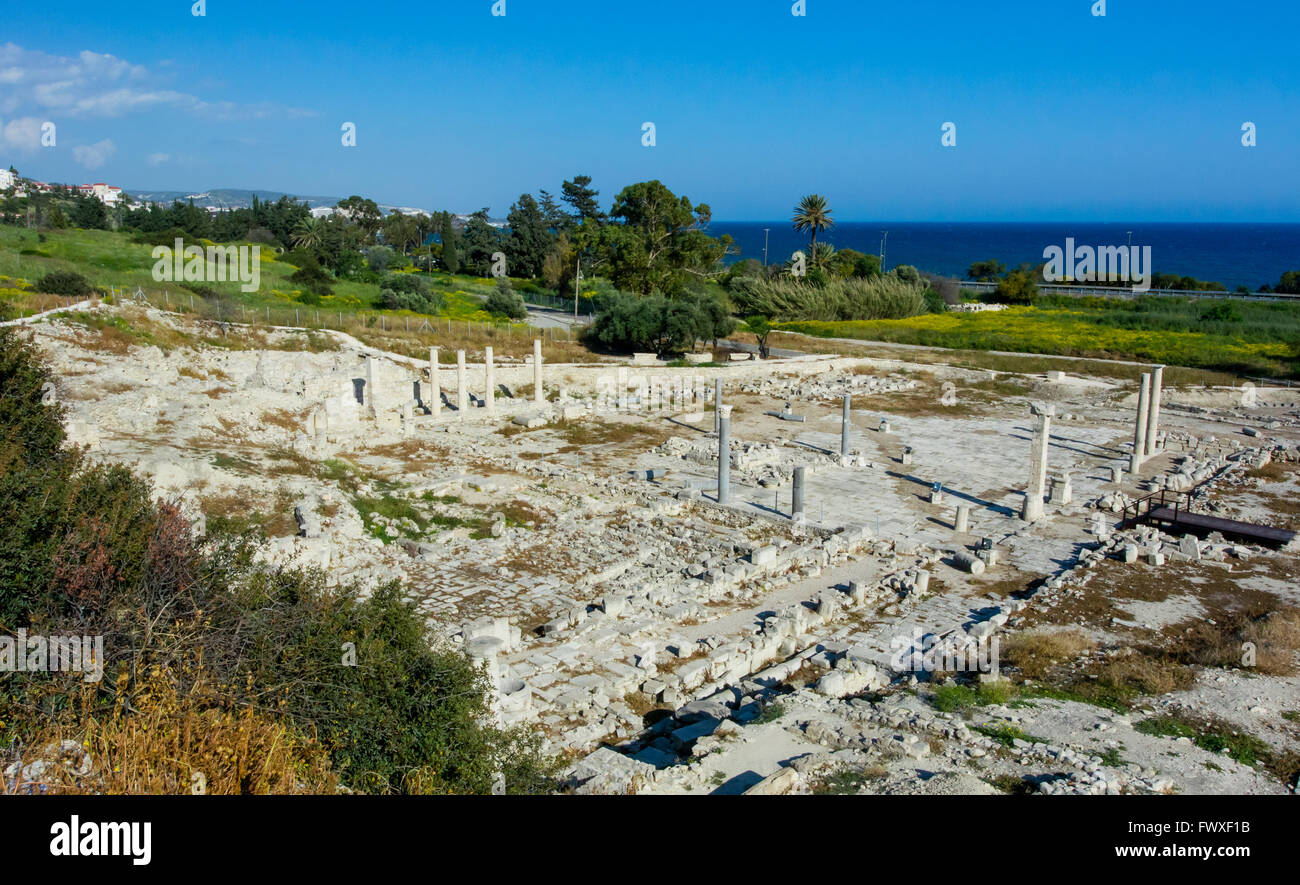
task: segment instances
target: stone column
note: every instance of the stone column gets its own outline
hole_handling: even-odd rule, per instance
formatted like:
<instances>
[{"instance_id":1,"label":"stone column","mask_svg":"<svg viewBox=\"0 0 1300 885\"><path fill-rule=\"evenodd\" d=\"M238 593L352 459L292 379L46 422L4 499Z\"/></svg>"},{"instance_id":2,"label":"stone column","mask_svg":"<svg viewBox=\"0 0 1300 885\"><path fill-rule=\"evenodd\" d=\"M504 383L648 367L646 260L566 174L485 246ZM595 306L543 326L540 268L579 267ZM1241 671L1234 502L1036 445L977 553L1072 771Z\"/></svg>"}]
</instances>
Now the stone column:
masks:
<instances>
[{"instance_id":1,"label":"stone column","mask_svg":"<svg viewBox=\"0 0 1300 885\"><path fill-rule=\"evenodd\" d=\"M1141 465L1147 454L1146 445L1146 436L1149 414L1151 383L1152 377L1150 373L1142 373L1139 394L1137 417L1135 427L1134 446L1130 461L1130 473L1135 475L1139 472Z\"/></svg>"},{"instance_id":2,"label":"stone column","mask_svg":"<svg viewBox=\"0 0 1300 885\"><path fill-rule=\"evenodd\" d=\"M367 412L372 418L378 418L379 413L377 392L378 370L377 362L374 356L367 356L365 397Z\"/></svg>"},{"instance_id":3,"label":"stone column","mask_svg":"<svg viewBox=\"0 0 1300 885\"><path fill-rule=\"evenodd\" d=\"M535 403L540 404L544 403L543 386L542 363L542 343L540 339L535 339L533 350L533 373L534 395Z\"/></svg>"},{"instance_id":4,"label":"stone column","mask_svg":"<svg viewBox=\"0 0 1300 885\"><path fill-rule=\"evenodd\" d=\"M805 492L806 466L795 466L793 473L792 500L791 511L792 518L797 515L805 512L804 496Z\"/></svg>"},{"instance_id":5,"label":"stone column","mask_svg":"<svg viewBox=\"0 0 1300 885\"><path fill-rule=\"evenodd\" d=\"M956 516L954 522L954 532L961 534L966 534L969 530L969 520L971 509L970 505L959 505L956 510Z\"/></svg>"},{"instance_id":6,"label":"stone column","mask_svg":"<svg viewBox=\"0 0 1300 885\"><path fill-rule=\"evenodd\" d=\"M430 408L433 416L439 416L441 409L441 398L438 347L430 347L430 379L431 399Z\"/></svg>"},{"instance_id":7,"label":"stone column","mask_svg":"<svg viewBox=\"0 0 1300 885\"><path fill-rule=\"evenodd\" d=\"M850 417L851 409L851 396L846 394L843 398L842 408L841 453L841 457L848 457L850 452L850 435L851 421Z\"/></svg>"},{"instance_id":8,"label":"stone column","mask_svg":"<svg viewBox=\"0 0 1300 885\"><path fill-rule=\"evenodd\" d=\"M730 422L731 406L720 406L717 411L718 419L718 502L725 505L730 503Z\"/></svg>"},{"instance_id":9,"label":"stone column","mask_svg":"<svg viewBox=\"0 0 1300 885\"><path fill-rule=\"evenodd\" d=\"M466 382L466 373L465 350L457 350L457 402L458 418L463 418L468 407L468 392Z\"/></svg>"},{"instance_id":10,"label":"stone column","mask_svg":"<svg viewBox=\"0 0 1300 885\"><path fill-rule=\"evenodd\" d=\"M1052 406L1040 415L1039 425L1032 444L1031 455L1031 476L1022 510L1022 518L1029 523L1042 518L1044 514L1044 496L1046 488L1051 421L1055 411Z\"/></svg>"},{"instance_id":11,"label":"stone column","mask_svg":"<svg viewBox=\"0 0 1300 885\"><path fill-rule=\"evenodd\" d=\"M715 417L714 430L715 434L720 432L720 411L722 404L722 382L720 378L715 379L714 398L714 411Z\"/></svg>"},{"instance_id":12,"label":"stone column","mask_svg":"<svg viewBox=\"0 0 1300 885\"><path fill-rule=\"evenodd\" d=\"M1148 420L1146 430L1146 457L1154 457L1157 453L1157 443L1161 401L1163 366L1155 366L1152 371L1151 389Z\"/></svg>"},{"instance_id":13,"label":"stone column","mask_svg":"<svg viewBox=\"0 0 1300 885\"><path fill-rule=\"evenodd\" d=\"M488 345L485 349L485 404L488 415L495 415L495 381L493 348Z\"/></svg>"}]
</instances>

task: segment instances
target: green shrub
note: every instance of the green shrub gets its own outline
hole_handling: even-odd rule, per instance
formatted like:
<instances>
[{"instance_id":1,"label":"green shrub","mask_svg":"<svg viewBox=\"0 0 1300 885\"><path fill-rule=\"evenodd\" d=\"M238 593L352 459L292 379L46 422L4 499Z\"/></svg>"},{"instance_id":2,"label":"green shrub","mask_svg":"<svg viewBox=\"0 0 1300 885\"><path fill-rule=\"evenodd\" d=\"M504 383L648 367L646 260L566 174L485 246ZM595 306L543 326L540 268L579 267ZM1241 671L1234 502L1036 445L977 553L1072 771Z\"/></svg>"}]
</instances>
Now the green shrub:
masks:
<instances>
[{"instance_id":1,"label":"green shrub","mask_svg":"<svg viewBox=\"0 0 1300 885\"><path fill-rule=\"evenodd\" d=\"M333 279L328 272L324 270L314 258L308 256L300 259L302 262L288 280L302 287L307 291L322 296L333 295L332 285Z\"/></svg>"},{"instance_id":2,"label":"green shrub","mask_svg":"<svg viewBox=\"0 0 1300 885\"><path fill-rule=\"evenodd\" d=\"M62 271L56 271L48 274L35 283L36 291L47 294L75 297L88 297L95 294L95 290L83 275L72 272Z\"/></svg>"},{"instance_id":3,"label":"green shrub","mask_svg":"<svg viewBox=\"0 0 1300 885\"><path fill-rule=\"evenodd\" d=\"M821 286L786 278L768 281L750 277L742 277L732 281L731 299L743 315L764 315L775 321L804 320L833 321L856 320L897 319L914 316L926 311L925 286L922 282L904 280L892 274L865 278L828 279Z\"/></svg>"},{"instance_id":4,"label":"green shrub","mask_svg":"<svg viewBox=\"0 0 1300 885\"><path fill-rule=\"evenodd\" d=\"M509 281L503 278L498 280L497 288L485 299L483 309L494 316L503 317L514 320L522 320L528 316L527 307L521 296L511 288Z\"/></svg>"},{"instance_id":5,"label":"green shrub","mask_svg":"<svg viewBox=\"0 0 1300 885\"><path fill-rule=\"evenodd\" d=\"M736 325L723 301L715 292L686 293L671 299L661 295L640 296L622 293L596 297L596 316L586 332L586 340L593 345L619 350L652 351L658 354L677 354L694 349L697 340L711 340L728 335Z\"/></svg>"},{"instance_id":6,"label":"green shrub","mask_svg":"<svg viewBox=\"0 0 1300 885\"><path fill-rule=\"evenodd\" d=\"M64 449L63 408L42 402L43 391L54 379L27 344L22 343L14 331L0 327L0 514L0 597L0 633L30 624L32 612L46 597L53 578L54 552L64 519L73 474L80 462L75 452Z\"/></svg>"}]
</instances>

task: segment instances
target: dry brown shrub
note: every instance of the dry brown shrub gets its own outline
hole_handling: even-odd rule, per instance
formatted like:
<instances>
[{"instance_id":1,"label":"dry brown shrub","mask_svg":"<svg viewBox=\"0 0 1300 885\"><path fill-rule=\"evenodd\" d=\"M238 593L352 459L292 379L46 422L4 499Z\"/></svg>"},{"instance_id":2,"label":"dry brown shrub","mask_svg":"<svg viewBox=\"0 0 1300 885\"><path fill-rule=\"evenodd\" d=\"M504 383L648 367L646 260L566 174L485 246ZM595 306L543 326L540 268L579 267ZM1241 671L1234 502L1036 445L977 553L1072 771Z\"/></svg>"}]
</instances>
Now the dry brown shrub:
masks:
<instances>
[{"instance_id":1,"label":"dry brown shrub","mask_svg":"<svg viewBox=\"0 0 1300 885\"><path fill-rule=\"evenodd\" d=\"M1003 661L1019 669L1027 678L1042 679L1057 665L1077 659L1081 655L1092 650L1096 643L1078 630L1056 632L1038 632L1024 633L1012 636L1002 642L1000 654Z\"/></svg>"},{"instance_id":2,"label":"dry brown shrub","mask_svg":"<svg viewBox=\"0 0 1300 885\"><path fill-rule=\"evenodd\" d=\"M187 794L198 792L223 795L337 793L337 781L330 771L328 754L314 741L267 714L219 703L201 671L189 692L178 693L169 674L155 666L132 692L129 714L124 703L116 704L114 713L53 727L30 743L42 747L64 740L76 740L89 754L95 770L81 777L58 767L50 777L54 793ZM117 687L123 692L127 681L124 676Z\"/></svg>"}]
</instances>

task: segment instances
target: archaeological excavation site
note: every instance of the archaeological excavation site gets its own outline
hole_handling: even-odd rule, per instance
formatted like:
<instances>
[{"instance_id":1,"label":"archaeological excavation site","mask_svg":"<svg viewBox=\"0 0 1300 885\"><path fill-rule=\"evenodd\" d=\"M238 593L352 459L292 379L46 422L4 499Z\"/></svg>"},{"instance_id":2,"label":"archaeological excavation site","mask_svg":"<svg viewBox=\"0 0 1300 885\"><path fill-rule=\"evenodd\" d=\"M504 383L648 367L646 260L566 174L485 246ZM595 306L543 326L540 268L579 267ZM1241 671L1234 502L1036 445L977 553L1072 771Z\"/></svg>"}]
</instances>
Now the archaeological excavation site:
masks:
<instances>
[{"instance_id":1,"label":"archaeological excavation site","mask_svg":"<svg viewBox=\"0 0 1300 885\"><path fill-rule=\"evenodd\" d=\"M1130 362L968 353L786 337L765 360L729 340L670 364L650 354L599 355L547 335L498 335L491 345L409 336L390 348L337 331L221 324L140 305L95 303L76 316L55 312L19 327L52 369L47 399L62 406L68 439L94 462L125 465L148 480L157 498L174 504L199 539L251 529L266 539L258 555L274 566L320 570L327 584L397 582L440 649L468 658L489 680L491 718L502 728L527 728L554 763L554 792L585 794L1286 794L1300 776L1300 566L1300 389L1207 383L1201 372ZM120 322L149 334L123 337Z\"/></svg>"}]
</instances>

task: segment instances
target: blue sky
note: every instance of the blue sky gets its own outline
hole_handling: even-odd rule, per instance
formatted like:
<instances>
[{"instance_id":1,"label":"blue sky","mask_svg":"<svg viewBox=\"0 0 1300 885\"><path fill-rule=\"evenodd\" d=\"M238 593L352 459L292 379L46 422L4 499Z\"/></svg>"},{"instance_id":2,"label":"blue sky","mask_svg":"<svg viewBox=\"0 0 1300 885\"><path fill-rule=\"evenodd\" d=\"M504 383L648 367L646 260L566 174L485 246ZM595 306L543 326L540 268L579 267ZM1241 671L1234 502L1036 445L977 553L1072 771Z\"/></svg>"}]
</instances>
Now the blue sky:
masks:
<instances>
[{"instance_id":1,"label":"blue sky","mask_svg":"<svg viewBox=\"0 0 1300 885\"><path fill-rule=\"evenodd\" d=\"M506 17L491 16L492 0L291 3L208 0L205 18L191 16L191 0L73 3L7 4L0 44L0 161L47 181L100 181L147 189L253 188L332 196L359 193L393 204L504 214L514 199L584 172L593 176L606 204L627 183L654 177L731 220L784 218L803 193L825 193L841 220L999 220L1300 221L1300 66L1294 55L1300 3L1190 0L1108 0L1104 19L1091 15L1092 0L807 0L807 17L791 16L792 0L508 0ZM39 123L56 122L57 146L38 147ZM343 121L357 124L357 147L339 144ZM1258 147L1241 146L1241 125L1256 123ZM941 126L956 123L957 147L940 146ZM657 146L641 146L641 125L657 126Z\"/></svg>"}]
</instances>

